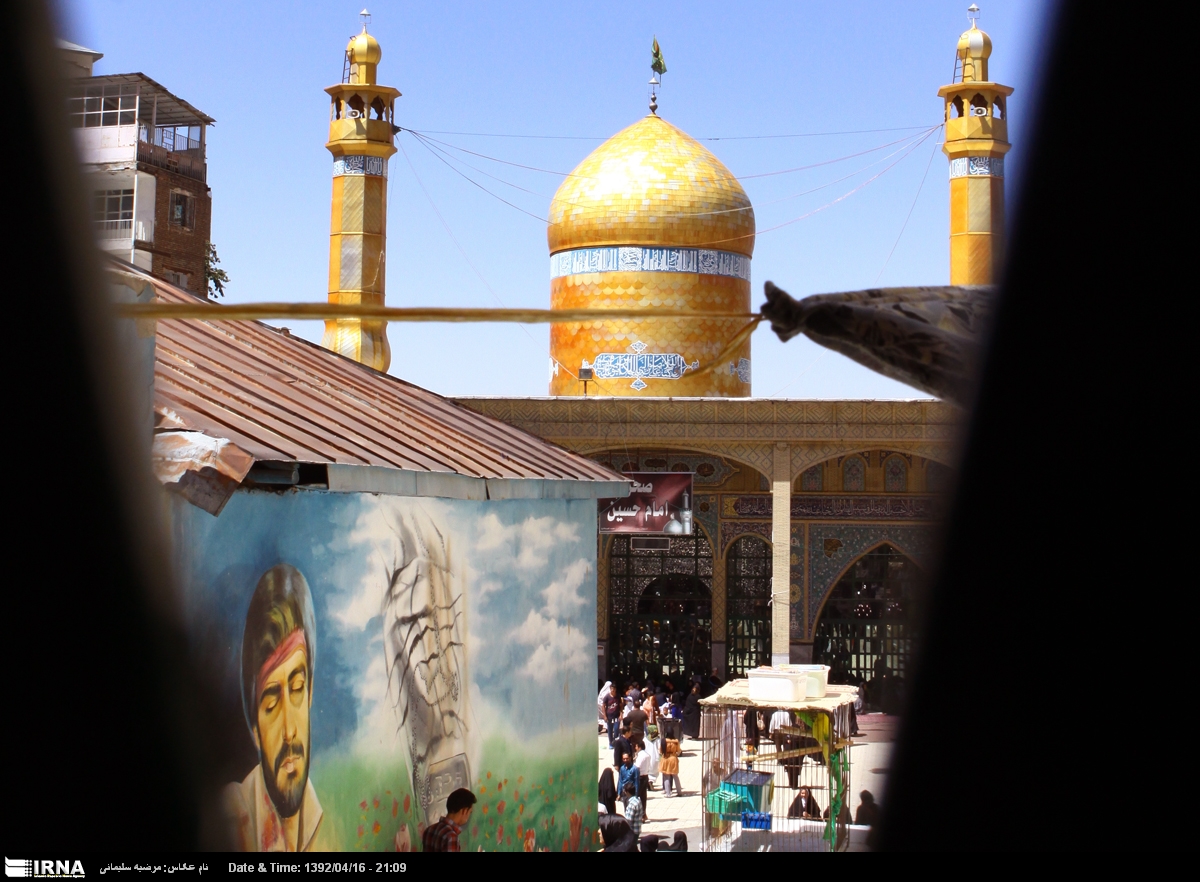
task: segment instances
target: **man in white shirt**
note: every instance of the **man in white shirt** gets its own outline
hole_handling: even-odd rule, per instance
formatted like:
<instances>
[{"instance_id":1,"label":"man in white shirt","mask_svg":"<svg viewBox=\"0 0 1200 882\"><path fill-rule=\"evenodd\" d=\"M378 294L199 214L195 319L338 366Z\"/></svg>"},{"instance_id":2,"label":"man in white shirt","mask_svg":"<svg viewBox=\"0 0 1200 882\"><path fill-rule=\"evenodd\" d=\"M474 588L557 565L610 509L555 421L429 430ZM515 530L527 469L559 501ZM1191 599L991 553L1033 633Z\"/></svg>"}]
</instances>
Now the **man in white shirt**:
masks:
<instances>
[{"instance_id":1,"label":"man in white shirt","mask_svg":"<svg viewBox=\"0 0 1200 882\"><path fill-rule=\"evenodd\" d=\"M640 799L640 805L643 815L643 820L647 820L646 815L646 805L648 801L648 792L650 777L650 773L652 769L652 759L642 740L634 740L634 747L637 753L633 763L639 772L637 794Z\"/></svg>"}]
</instances>

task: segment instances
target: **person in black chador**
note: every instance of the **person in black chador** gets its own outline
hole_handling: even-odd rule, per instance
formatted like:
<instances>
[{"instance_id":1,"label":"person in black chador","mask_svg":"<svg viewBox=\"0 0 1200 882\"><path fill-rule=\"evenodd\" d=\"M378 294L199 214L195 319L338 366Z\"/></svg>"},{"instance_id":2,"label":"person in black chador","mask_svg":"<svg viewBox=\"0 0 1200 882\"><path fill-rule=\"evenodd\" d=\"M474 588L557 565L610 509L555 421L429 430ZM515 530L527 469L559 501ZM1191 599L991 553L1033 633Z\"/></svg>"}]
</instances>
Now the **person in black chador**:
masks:
<instances>
[{"instance_id":1,"label":"person in black chador","mask_svg":"<svg viewBox=\"0 0 1200 882\"><path fill-rule=\"evenodd\" d=\"M700 699L700 688L698 684L692 687L684 705L683 716L683 735L692 738L699 738L700 732L700 721L701 711L699 703Z\"/></svg>"},{"instance_id":2,"label":"person in black chador","mask_svg":"<svg viewBox=\"0 0 1200 882\"><path fill-rule=\"evenodd\" d=\"M606 814L599 817L598 824L605 852L638 852L638 840L626 820L618 815L612 814Z\"/></svg>"},{"instance_id":3,"label":"person in black chador","mask_svg":"<svg viewBox=\"0 0 1200 882\"><path fill-rule=\"evenodd\" d=\"M821 809L808 787L804 786L800 788L799 792L788 810L787 818L801 818L818 820L822 818Z\"/></svg>"},{"instance_id":4,"label":"person in black chador","mask_svg":"<svg viewBox=\"0 0 1200 882\"><path fill-rule=\"evenodd\" d=\"M600 777L598 784L598 804L604 806L608 814L616 814L617 793L612 768L605 768Z\"/></svg>"}]
</instances>

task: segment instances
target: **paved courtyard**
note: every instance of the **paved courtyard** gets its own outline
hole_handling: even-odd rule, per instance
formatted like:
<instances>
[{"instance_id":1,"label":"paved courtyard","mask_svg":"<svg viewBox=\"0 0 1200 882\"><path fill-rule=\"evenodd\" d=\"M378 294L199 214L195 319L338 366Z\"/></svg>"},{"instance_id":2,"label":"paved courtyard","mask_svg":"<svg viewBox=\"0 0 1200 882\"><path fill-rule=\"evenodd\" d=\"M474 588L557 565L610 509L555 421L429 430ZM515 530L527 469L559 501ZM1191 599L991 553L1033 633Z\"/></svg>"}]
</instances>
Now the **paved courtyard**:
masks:
<instances>
[{"instance_id":1,"label":"paved courtyard","mask_svg":"<svg viewBox=\"0 0 1200 882\"><path fill-rule=\"evenodd\" d=\"M667 798L661 791L661 778L656 788L649 793L646 810L649 820L643 824L642 834L654 833L671 840L677 830L682 830L688 837L689 850L700 850L702 827L701 758L703 744L700 740L685 739L681 746L683 751L680 761L680 781L684 796ZM879 805L883 805L886 797L886 775L900 718L883 714L862 714L857 718L861 736L854 739L851 748L850 805L852 816L860 803L860 791L870 790ZM612 762L612 751L603 733L598 736L599 759L597 776ZM622 807L618 801L618 813Z\"/></svg>"}]
</instances>

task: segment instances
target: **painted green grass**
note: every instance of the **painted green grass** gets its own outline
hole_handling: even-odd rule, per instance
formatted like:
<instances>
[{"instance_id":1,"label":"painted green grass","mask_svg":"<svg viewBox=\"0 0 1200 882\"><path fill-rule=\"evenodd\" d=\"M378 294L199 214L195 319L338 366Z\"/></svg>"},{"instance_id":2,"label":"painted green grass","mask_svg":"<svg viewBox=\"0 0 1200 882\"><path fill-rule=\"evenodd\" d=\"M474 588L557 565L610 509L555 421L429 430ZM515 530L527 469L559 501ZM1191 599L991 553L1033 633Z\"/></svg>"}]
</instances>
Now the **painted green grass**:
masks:
<instances>
[{"instance_id":1,"label":"painted green grass","mask_svg":"<svg viewBox=\"0 0 1200 882\"><path fill-rule=\"evenodd\" d=\"M471 787L479 800L459 844L464 851L524 851L528 842L537 851L588 851L598 847L594 746L589 745L574 752L532 757L496 738L483 744L481 766ZM325 759L314 769L313 782L324 811L324 824L342 851L396 851L396 833L406 824L413 848L418 850L424 820L411 789L405 763L370 765L357 756ZM572 815L576 815L576 834L572 836Z\"/></svg>"}]
</instances>

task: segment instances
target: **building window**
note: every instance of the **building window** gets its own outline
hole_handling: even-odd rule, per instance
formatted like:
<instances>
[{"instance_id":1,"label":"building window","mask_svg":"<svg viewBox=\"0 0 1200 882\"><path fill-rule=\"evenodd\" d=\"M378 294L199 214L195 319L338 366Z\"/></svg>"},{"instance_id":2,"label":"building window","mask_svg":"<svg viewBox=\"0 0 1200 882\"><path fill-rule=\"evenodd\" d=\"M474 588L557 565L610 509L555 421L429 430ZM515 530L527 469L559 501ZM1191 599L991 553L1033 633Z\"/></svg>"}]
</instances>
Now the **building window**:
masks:
<instances>
[{"instance_id":1,"label":"building window","mask_svg":"<svg viewBox=\"0 0 1200 882\"><path fill-rule=\"evenodd\" d=\"M195 212L195 198L189 194L181 192L171 192L170 197L169 214L168 221L171 226L178 226L190 230L194 228Z\"/></svg>"},{"instance_id":2,"label":"building window","mask_svg":"<svg viewBox=\"0 0 1200 882\"><path fill-rule=\"evenodd\" d=\"M97 235L103 239L113 239L128 238L132 233L134 198L133 189L96 190L93 195L93 219Z\"/></svg>"},{"instance_id":3,"label":"building window","mask_svg":"<svg viewBox=\"0 0 1200 882\"><path fill-rule=\"evenodd\" d=\"M138 90L137 84L115 85L111 84L102 86L85 86L77 89L68 102L70 124L75 127L105 127L134 125L136 121Z\"/></svg>"},{"instance_id":4,"label":"building window","mask_svg":"<svg viewBox=\"0 0 1200 882\"><path fill-rule=\"evenodd\" d=\"M154 133L153 143L171 152L181 152L191 150L200 150L200 141L201 127L197 125L190 126L160 126L155 128ZM140 135L141 139L146 141L148 134L147 130L143 129Z\"/></svg>"},{"instance_id":5,"label":"building window","mask_svg":"<svg viewBox=\"0 0 1200 882\"><path fill-rule=\"evenodd\" d=\"M862 492L865 488L865 464L860 457L852 456L845 461L842 467L843 491L850 492Z\"/></svg>"},{"instance_id":6,"label":"building window","mask_svg":"<svg viewBox=\"0 0 1200 882\"><path fill-rule=\"evenodd\" d=\"M908 473L907 464L901 456L892 456L885 462L885 491L890 492L906 492L908 485Z\"/></svg>"},{"instance_id":7,"label":"building window","mask_svg":"<svg viewBox=\"0 0 1200 882\"><path fill-rule=\"evenodd\" d=\"M189 285L189 274L177 272L169 270L163 271L163 277L170 283L186 290L190 290Z\"/></svg>"},{"instance_id":8,"label":"building window","mask_svg":"<svg viewBox=\"0 0 1200 882\"><path fill-rule=\"evenodd\" d=\"M823 466L817 465L811 467L801 474L801 492L819 492L823 490Z\"/></svg>"}]
</instances>

